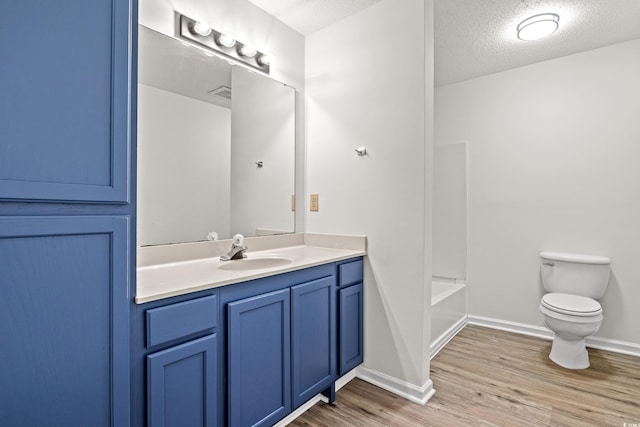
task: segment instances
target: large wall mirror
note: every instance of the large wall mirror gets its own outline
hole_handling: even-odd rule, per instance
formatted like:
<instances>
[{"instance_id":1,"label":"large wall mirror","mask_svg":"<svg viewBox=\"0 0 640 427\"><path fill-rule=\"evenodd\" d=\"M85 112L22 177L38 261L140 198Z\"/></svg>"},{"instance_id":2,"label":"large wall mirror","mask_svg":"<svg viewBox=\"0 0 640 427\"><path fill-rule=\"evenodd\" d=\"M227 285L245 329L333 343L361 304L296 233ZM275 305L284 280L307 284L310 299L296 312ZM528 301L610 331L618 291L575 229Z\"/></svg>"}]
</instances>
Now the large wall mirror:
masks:
<instances>
[{"instance_id":1,"label":"large wall mirror","mask_svg":"<svg viewBox=\"0 0 640 427\"><path fill-rule=\"evenodd\" d=\"M294 232L293 200L295 180L295 89L265 76L230 63L203 50L140 25L139 32L138 151L138 204L137 233L139 246L200 241L214 238L225 239L236 233L252 236Z\"/></svg>"}]
</instances>

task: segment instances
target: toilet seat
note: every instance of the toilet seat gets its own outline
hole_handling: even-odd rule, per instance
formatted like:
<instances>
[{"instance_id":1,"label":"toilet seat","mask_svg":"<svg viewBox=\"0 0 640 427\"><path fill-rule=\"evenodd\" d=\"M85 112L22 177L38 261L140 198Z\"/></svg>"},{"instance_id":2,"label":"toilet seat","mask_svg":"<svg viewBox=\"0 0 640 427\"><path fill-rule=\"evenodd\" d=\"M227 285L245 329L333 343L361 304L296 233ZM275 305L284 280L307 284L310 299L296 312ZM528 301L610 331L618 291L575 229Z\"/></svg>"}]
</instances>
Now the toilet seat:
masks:
<instances>
[{"instance_id":1,"label":"toilet seat","mask_svg":"<svg viewBox=\"0 0 640 427\"><path fill-rule=\"evenodd\" d=\"M551 311L567 315L582 317L592 317L602 314L602 308L598 301L591 298L581 296L559 293L549 293L542 296L541 305Z\"/></svg>"}]
</instances>

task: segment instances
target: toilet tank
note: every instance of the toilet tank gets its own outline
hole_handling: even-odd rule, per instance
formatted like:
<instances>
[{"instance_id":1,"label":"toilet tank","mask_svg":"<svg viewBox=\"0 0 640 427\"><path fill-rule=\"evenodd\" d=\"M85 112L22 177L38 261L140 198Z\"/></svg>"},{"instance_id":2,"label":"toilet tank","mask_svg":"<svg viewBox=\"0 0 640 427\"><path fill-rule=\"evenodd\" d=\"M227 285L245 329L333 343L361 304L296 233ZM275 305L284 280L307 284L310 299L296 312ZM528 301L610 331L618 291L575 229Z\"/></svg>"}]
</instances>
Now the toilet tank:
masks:
<instances>
[{"instance_id":1,"label":"toilet tank","mask_svg":"<svg viewBox=\"0 0 640 427\"><path fill-rule=\"evenodd\" d=\"M607 257L603 256L572 254L552 252L541 252L541 275L544 288L547 292L563 293L583 296L599 300L604 294L608 285L611 260Z\"/></svg>"}]
</instances>

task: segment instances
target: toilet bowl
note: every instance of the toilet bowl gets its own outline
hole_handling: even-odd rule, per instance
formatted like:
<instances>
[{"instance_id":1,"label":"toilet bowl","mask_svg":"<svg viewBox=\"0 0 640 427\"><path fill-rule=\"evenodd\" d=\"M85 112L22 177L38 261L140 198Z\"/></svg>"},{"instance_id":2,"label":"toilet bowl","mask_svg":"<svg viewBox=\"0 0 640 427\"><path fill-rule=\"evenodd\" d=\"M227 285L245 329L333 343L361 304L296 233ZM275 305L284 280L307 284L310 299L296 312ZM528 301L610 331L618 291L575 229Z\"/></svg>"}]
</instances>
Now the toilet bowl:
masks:
<instances>
[{"instance_id":1,"label":"toilet bowl","mask_svg":"<svg viewBox=\"0 0 640 427\"><path fill-rule=\"evenodd\" d=\"M570 369L584 369L590 366L585 338L598 332L603 320L603 310L597 299L602 298L608 286L611 259L603 256L569 254L552 252L541 252L541 275L544 288L548 293L543 296L540 302L539 309L544 316L544 323L554 334L550 359L560 366Z\"/></svg>"},{"instance_id":2,"label":"toilet bowl","mask_svg":"<svg viewBox=\"0 0 640 427\"><path fill-rule=\"evenodd\" d=\"M543 314L545 325L555 333L549 358L558 365L570 369L584 369L590 366L588 354L586 347L585 338L598 331L602 323L603 318L601 305L595 300L587 297L558 293L550 293L543 296L539 308Z\"/></svg>"}]
</instances>

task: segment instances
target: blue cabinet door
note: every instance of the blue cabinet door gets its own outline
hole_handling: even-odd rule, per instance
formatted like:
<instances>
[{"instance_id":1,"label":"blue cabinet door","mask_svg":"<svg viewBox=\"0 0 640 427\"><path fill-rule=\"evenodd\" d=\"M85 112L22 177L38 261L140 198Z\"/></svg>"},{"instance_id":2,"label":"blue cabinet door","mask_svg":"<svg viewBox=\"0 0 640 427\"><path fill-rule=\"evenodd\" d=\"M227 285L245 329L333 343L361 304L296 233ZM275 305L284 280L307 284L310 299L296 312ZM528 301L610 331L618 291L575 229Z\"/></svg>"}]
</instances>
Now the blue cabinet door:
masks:
<instances>
[{"instance_id":1,"label":"blue cabinet door","mask_svg":"<svg viewBox=\"0 0 640 427\"><path fill-rule=\"evenodd\" d=\"M340 363L339 374L343 375L350 370L354 368L363 361L363 285L361 283L339 290L339 312L340 323L339 332L339 357Z\"/></svg>"},{"instance_id":2,"label":"blue cabinet door","mask_svg":"<svg viewBox=\"0 0 640 427\"><path fill-rule=\"evenodd\" d=\"M0 199L28 201L68 201L122 203L130 201L128 187L132 92L134 46L136 29L131 22L138 3L134 0L67 0L61 1L22 0L4 3L0 19L0 56L3 60L0 69L0 190Z\"/></svg>"},{"instance_id":3,"label":"blue cabinet door","mask_svg":"<svg viewBox=\"0 0 640 427\"><path fill-rule=\"evenodd\" d=\"M228 424L233 427L256 426L271 426L291 411L290 362L290 291L288 288L233 302L227 305L228 317L227 329L228 333Z\"/></svg>"},{"instance_id":4,"label":"blue cabinet door","mask_svg":"<svg viewBox=\"0 0 640 427\"><path fill-rule=\"evenodd\" d=\"M215 427L217 422L217 413L216 335L212 334L147 356L147 371L148 385L147 389L148 409L148 422L150 427Z\"/></svg>"},{"instance_id":5,"label":"blue cabinet door","mask_svg":"<svg viewBox=\"0 0 640 427\"><path fill-rule=\"evenodd\" d=\"M129 426L129 335L128 218L103 216L33 217L0 217L0 426Z\"/></svg>"},{"instance_id":6,"label":"blue cabinet door","mask_svg":"<svg viewBox=\"0 0 640 427\"><path fill-rule=\"evenodd\" d=\"M291 323L292 333L292 373L293 407L296 408L312 397L328 388L336 378L336 331L335 276L332 276L291 287L292 303L292 319Z\"/></svg>"}]
</instances>

